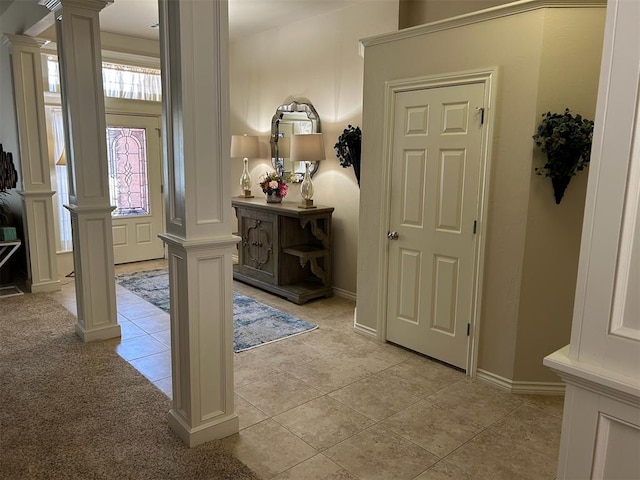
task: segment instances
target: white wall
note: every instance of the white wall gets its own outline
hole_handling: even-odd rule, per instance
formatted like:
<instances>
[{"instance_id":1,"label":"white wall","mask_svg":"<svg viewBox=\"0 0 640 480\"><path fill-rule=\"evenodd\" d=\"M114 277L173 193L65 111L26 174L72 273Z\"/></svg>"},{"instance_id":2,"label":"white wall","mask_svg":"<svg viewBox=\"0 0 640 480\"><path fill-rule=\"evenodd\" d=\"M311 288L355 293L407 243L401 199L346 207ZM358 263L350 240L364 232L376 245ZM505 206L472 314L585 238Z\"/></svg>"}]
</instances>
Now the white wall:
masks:
<instances>
[{"instance_id":1,"label":"white wall","mask_svg":"<svg viewBox=\"0 0 640 480\"><path fill-rule=\"evenodd\" d=\"M346 295L355 295L358 230L359 191L352 168L341 169L333 147L343 129L349 124L361 125L363 60L359 53L359 38L397 30L398 0L370 0L332 13L258 34L233 43L230 48L231 124L232 134L257 134L260 138L261 160L250 160L250 171L254 185L253 195L262 195L257 178L266 171L271 170L269 138L272 118L278 106L295 100L310 101L318 111L325 140L326 158L313 178L316 203L335 207L333 219L333 286ZM239 194L238 184L241 171L241 162L234 161L231 178L233 195ZM293 184L285 201L300 202L299 186ZM368 168L369 159L362 157L363 170Z\"/></svg>"}]
</instances>

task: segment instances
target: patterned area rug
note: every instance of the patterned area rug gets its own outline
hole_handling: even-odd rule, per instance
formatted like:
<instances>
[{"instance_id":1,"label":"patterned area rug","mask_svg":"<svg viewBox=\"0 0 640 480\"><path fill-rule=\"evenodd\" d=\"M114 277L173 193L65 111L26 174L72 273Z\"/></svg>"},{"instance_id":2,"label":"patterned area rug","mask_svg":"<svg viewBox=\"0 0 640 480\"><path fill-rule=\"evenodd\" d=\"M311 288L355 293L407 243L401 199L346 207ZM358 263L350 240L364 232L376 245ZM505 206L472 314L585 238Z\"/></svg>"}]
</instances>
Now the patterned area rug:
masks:
<instances>
[{"instance_id":1,"label":"patterned area rug","mask_svg":"<svg viewBox=\"0 0 640 480\"><path fill-rule=\"evenodd\" d=\"M234 351L238 352L246 350L302 333L316 329L318 326L271 307L234 291L234 306L233 310L234 324ZM170 308L168 271L163 269L116 276L116 280L123 287L165 311L169 314Z\"/></svg>"}]
</instances>

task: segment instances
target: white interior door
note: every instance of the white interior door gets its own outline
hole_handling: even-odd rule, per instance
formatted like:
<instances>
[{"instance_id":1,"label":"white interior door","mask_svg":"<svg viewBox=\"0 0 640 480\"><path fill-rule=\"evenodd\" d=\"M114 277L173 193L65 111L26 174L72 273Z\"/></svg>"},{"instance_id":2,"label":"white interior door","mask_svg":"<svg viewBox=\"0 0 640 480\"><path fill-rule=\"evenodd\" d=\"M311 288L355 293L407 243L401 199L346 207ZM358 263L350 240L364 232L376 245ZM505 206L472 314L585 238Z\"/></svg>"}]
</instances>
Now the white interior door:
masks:
<instances>
[{"instance_id":1,"label":"white interior door","mask_svg":"<svg viewBox=\"0 0 640 480\"><path fill-rule=\"evenodd\" d=\"M463 369L467 369L469 349L468 325L472 318L473 305L476 223L478 211L480 177L482 164L482 115L484 103L484 83L429 88L395 93L390 210L390 228L387 303L387 339L393 342Z\"/></svg>"},{"instance_id":2,"label":"white interior door","mask_svg":"<svg viewBox=\"0 0 640 480\"><path fill-rule=\"evenodd\" d=\"M114 258L116 264L161 258L164 256L164 245L157 235L163 231L162 170L160 129L160 118L156 116L137 116L117 114L107 114L107 145L111 201L116 207L112 215Z\"/></svg>"}]
</instances>

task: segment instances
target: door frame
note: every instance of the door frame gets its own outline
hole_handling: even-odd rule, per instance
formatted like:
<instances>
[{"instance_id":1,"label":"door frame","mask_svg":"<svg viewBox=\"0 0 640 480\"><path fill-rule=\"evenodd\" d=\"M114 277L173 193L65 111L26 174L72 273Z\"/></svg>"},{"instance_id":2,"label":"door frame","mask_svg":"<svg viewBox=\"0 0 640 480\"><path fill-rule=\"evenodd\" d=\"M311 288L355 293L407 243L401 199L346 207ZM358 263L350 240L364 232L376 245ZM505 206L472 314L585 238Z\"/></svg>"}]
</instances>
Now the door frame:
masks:
<instances>
[{"instance_id":1,"label":"door frame","mask_svg":"<svg viewBox=\"0 0 640 480\"><path fill-rule=\"evenodd\" d=\"M383 173L382 205L380 216L380 235L385 237L390 228L390 194L393 159L393 127L395 119L396 94L407 91L456 86L477 83L483 84L485 92L484 118L485 130L482 136L480 179L477 216L479 224L474 247L474 268L472 294L472 312L470 338L467 356L467 375L475 377L477 368L479 336L482 301L484 262L487 225L487 214L494 128L496 117L496 111L498 75L498 66L482 69L394 80L385 82L385 100L383 142ZM381 293L378 307L381 314L377 335L380 342L387 342L387 309L389 254L388 241L382 241L380 247L379 256L381 260L378 274L381 281Z\"/></svg>"},{"instance_id":2,"label":"door frame","mask_svg":"<svg viewBox=\"0 0 640 480\"><path fill-rule=\"evenodd\" d=\"M163 133L162 128L162 102L132 99L124 99L109 97L105 97L105 120L107 115L125 115L133 117L147 117L158 118L158 126L156 131L160 139L160 148L161 190L162 198L160 215L162 219L162 226L161 231L166 233L166 217L165 212L166 208L164 198L164 175L166 159L164 157L164 152L162 140ZM168 259L167 252L167 244L163 242L163 257Z\"/></svg>"}]
</instances>

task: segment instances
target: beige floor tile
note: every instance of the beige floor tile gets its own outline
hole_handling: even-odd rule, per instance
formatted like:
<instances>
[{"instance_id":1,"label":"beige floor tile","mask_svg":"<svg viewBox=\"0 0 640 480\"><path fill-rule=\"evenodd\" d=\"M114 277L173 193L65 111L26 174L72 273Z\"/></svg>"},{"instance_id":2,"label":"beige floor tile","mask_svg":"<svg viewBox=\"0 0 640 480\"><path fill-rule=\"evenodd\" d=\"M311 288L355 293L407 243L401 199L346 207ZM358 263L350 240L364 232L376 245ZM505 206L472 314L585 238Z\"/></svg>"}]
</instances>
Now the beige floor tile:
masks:
<instances>
[{"instance_id":1,"label":"beige floor tile","mask_svg":"<svg viewBox=\"0 0 640 480\"><path fill-rule=\"evenodd\" d=\"M152 334L157 332L164 331L170 329L170 316L166 313L162 312L154 314L141 317L132 318L131 321L147 333Z\"/></svg>"},{"instance_id":2,"label":"beige floor tile","mask_svg":"<svg viewBox=\"0 0 640 480\"><path fill-rule=\"evenodd\" d=\"M377 373L405 361L415 354L410 353L405 350L399 348L391 345L375 343L357 345L347 351L336 354L336 356L340 356L353 365L360 365L369 373Z\"/></svg>"},{"instance_id":3,"label":"beige floor tile","mask_svg":"<svg viewBox=\"0 0 640 480\"><path fill-rule=\"evenodd\" d=\"M526 402L539 408L547 413L557 416L562 417L564 404L564 395L518 395L518 397L526 401Z\"/></svg>"},{"instance_id":4,"label":"beige floor tile","mask_svg":"<svg viewBox=\"0 0 640 480\"><path fill-rule=\"evenodd\" d=\"M550 480L555 478L557 462L556 457L537 452L520 443L514 443L512 439L495 431L485 431L474 438L446 457L446 461L472 475L474 479L483 480L541 480L546 479Z\"/></svg>"},{"instance_id":5,"label":"beige floor tile","mask_svg":"<svg viewBox=\"0 0 640 480\"><path fill-rule=\"evenodd\" d=\"M347 334L353 334L353 309L351 309L351 313L346 315L341 313L328 312L320 317L316 316L311 316L312 322L319 324L323 328L335 330Z\"/></svg>"},{"instance_id":6,"label":"beige floor tile","mask_svg":"<svg viewBox=\"0 0 640 480\"><path fill-rule=\"evenodd\" d=\"M490 427L490 430L497 432L511 440L514 443L518 443L526 447L552 457L557 455L560 443L560 435L562 424L562 418L548 413L534 406L527 404L522 406Z\"/></svg>"},{"instance_id":7,"label":"beige floor tile","mask_svg":"<svg viewBox=\"0 0 640 480\"><path fill-rule=\"evenodd\" d=\"M372 425L373 421L341 403L326 396L323 396L310 401L273 418L314 448L321 451L347 438Z\"/></svg>"},{"instance_id":8,"label":"beige floor tile","mask_svg":"<svg viewBox=\"0 0 640 480\"><path fill-rule=\"evenodd\" d=\"M145 332L137 326L129 321L118 321L121 328L121 340L125 340L146 335L146 332Z\"/></svg>"},{"instance_id":9,"label":"beige floor tile","mask_svg":"<svg viewBox=\"0 0 640 480\"><path fill-rule=\"evenodd\" d=\"M270 479L294 466L315 455L317 451L273 420L269 419L245 429L236 434L222 440L225 447L263 479Z\"/></svg>"},{"instance_id":10,"label":"beige floor tile","mask_svg":"<svg viewBox=\"0 0 640 480\"><path fill-rule=\"evenodd\" d=\"M173 377L169 376L153 382L154 385L159 389L170 399L172 399L172 378Z\"/></svg>"},{"instance_id":11,"label":"beige floor tile","mask_svg":"<svg viewBox=\"0 0 640 480\"><path fill-rule=\"evenodd\" d=\"M430 452L442 458L482 431L484 427L474 423L467 418L448 411L427 401L423 400L384 420L381 425L424 448Z\"/></svg>"},{"instance_id":12,"label":"beige floor tile","mask_svg":"<svg viewBox=\"0 0 640 480\"><path fill-rule=\"evenodd\" d=\"M302 381L284 372L280 372L236 389L236 393L254 406L271 416L277 415L317 397L321 395L319 391Z\"/></svg>"},{"instance_id":13,"label":"beige floor tile","mask_svg":"<svg viewBox=\"0 0 640 480\"><path fill-rule=\"evenodd\" d=\"M393 366L377 374L397 387L405 390L421 398L438 391L459 381L465 378L464 374L456 370L416 356L416 357Z\"/></svg>"},{"instance_id":14,"label":"beige floor tile","mask_svg":"<svg viewBox=\"0 0 640 480\"><path fill-rule=\"evenodd\" d=\"M358 480L344 469L323 455L319 454L286 471L275 477L276 480Z\"/></svg>"},{"instance_id":15,"label":"beige floor tile","mask_svg":"<svg viewBox=\"0 0 640 480\"><path fill-rule=\"evenodd\" d=\"M139 305L147 303L145 300L129 291L118 285L116 287L116 297L117 309L119 310L126 306Z\"/></svg>"},{"instance_id":16,"label":"beige floor tile","mask_svg":"<svg viewBox=\"0 0 640 480\"><path fill-rule=\"evenodd\" d=\"M422 448L378 425L375 425L344 441L326 450L324 454L338 464L360 479L375 480L411 480L435 463L439 459Z\"/></svg>"},{"instance_id":17,"label":"beige floor tile","mask_svg":"<svg viewBox=\"0 0 640 480\"><path fill-rule=\"evenodd\" d=\"M255 357L251 351L234 354L234 379L236 388L261 380L269 376L283 372L279 369L267 364L258 358Z\"/></svg>"},{"instance_id":18,"label":"beige floor tile","mask_svg":"<svg viewBox=\"0 0 640 480\"><path fill-rule=\"evenodd\" d=\"M129 320L134 321L142 318L147 316L154 315L167 314L165 312L154 305L146 302L140 303L134 303L121 306L118 306L118 312Z\"/></svg>"},{"instance_id":19,"label":"beige floor tile","mask_svg":"<svg viewBox=\"0 0 640 480\"><path fill-rule=\"evenodd\" d=\"M166 351L133 360L128 362L133 366L141 373L152 382L171 376L171 353L167 349Z\"/></svg>"},{"instance_id":20,"label":"beige floor tile","mask_svg":"<svg viewBox=\"0 0 640 480\"><path fill-rule=\"evenodd\" d=\"M442 460L414 479L417 480L474 480L472 475L464 471L459 468L447 463L446 461Z\"/></svg>"},{"instance_id":21,"label":"beige floor tile","mask_svg":"<svg viewBox=\"0 0 640 480\"><path fill-rule=\"evenodd\" d=\"M169 348L171 347L171 333L170 329L167 329L151 334L151 336L165 345Z\"/></svg>"},{"instance_id":22,"label":"beige floor tile","mask_svg":"<svg viewBox=\"0 0 640 480\"><path fill-rule=\"evenodd\" d=\"M330 355L340 353L347 353L353 350L354 347L360 345L365 346L370 345L375 342L353 332L348 334L332 329L324 329L322 327L304 335L303 342L312 346L324 353Z\"/></svg>"},{"instance_id":23,"label":"beige floor tile","mask_svg":"<svg viewBox=\"0 0 640 480\"><path fill-rule=\"evenodd\" d=\"M300 335L295 337L272 343L252 350L253 356L260 361L286 371L294 365L302 365L321 358L326 355L317 349L298 340L305 335Z\"/></svg>"},{"instance_id":24,"label":"beige floor tile","mask_svg":"<svg viewBox=\"0 0 640 480\"><path fill-rule=\"evenodd\" d=\"M289 372L324 393L328 393L343 387L368 376L369 372L360 364L352 364L344 359L336 356L326 356L318 360L304 365L297 365L292 367Z\"/></svg>"},{"instance_id":25,"label":"beige floor tile","mask_svg":"<svg viewBox=\"0 0 640 480\"><path fill-rule=\"evenodd\" d=\"M235 396L235 411L239 417L240 428L241 430L258 423L270 417L269 416L252 405L237 394Z\"/></svg>"},{"instance_id":26,"label":"beige floor tile","mask_svg":"<svg viewBox=\"0 0 640 480\"><path fill-rule=\"evenodd\" d=\"M523 405L523 401L515 396L490 385L465 377L465 379L427 397L428 400L450 411L466 417L484 426L490 426L498 420L512 412L517 408Z\"/></svg>"},{"instance_id":27,"label":"beige floor tile","mask_svg":"<svg viewBox=\"0 0 640 480\"><path fill-rule=\"evenodd\" d=\"M377 375L373 375L365 378L329 394L329 396L354 409L360 413L376 421L380 421L389 416L394 414L419 401L420 398L382 378Z\"/></svg>"},{"instance_id":28,"label":"beige floor tile","mask_svg":"<svg viewBox=\"0 0 640 480\"><path fill-rule=\"evenodd\" d=\"M130 361L150 355L160 353L168 350L167 346L147 335L123 340L115 347L116 352L125 360Z\"/></svg>"}]
</instances>

